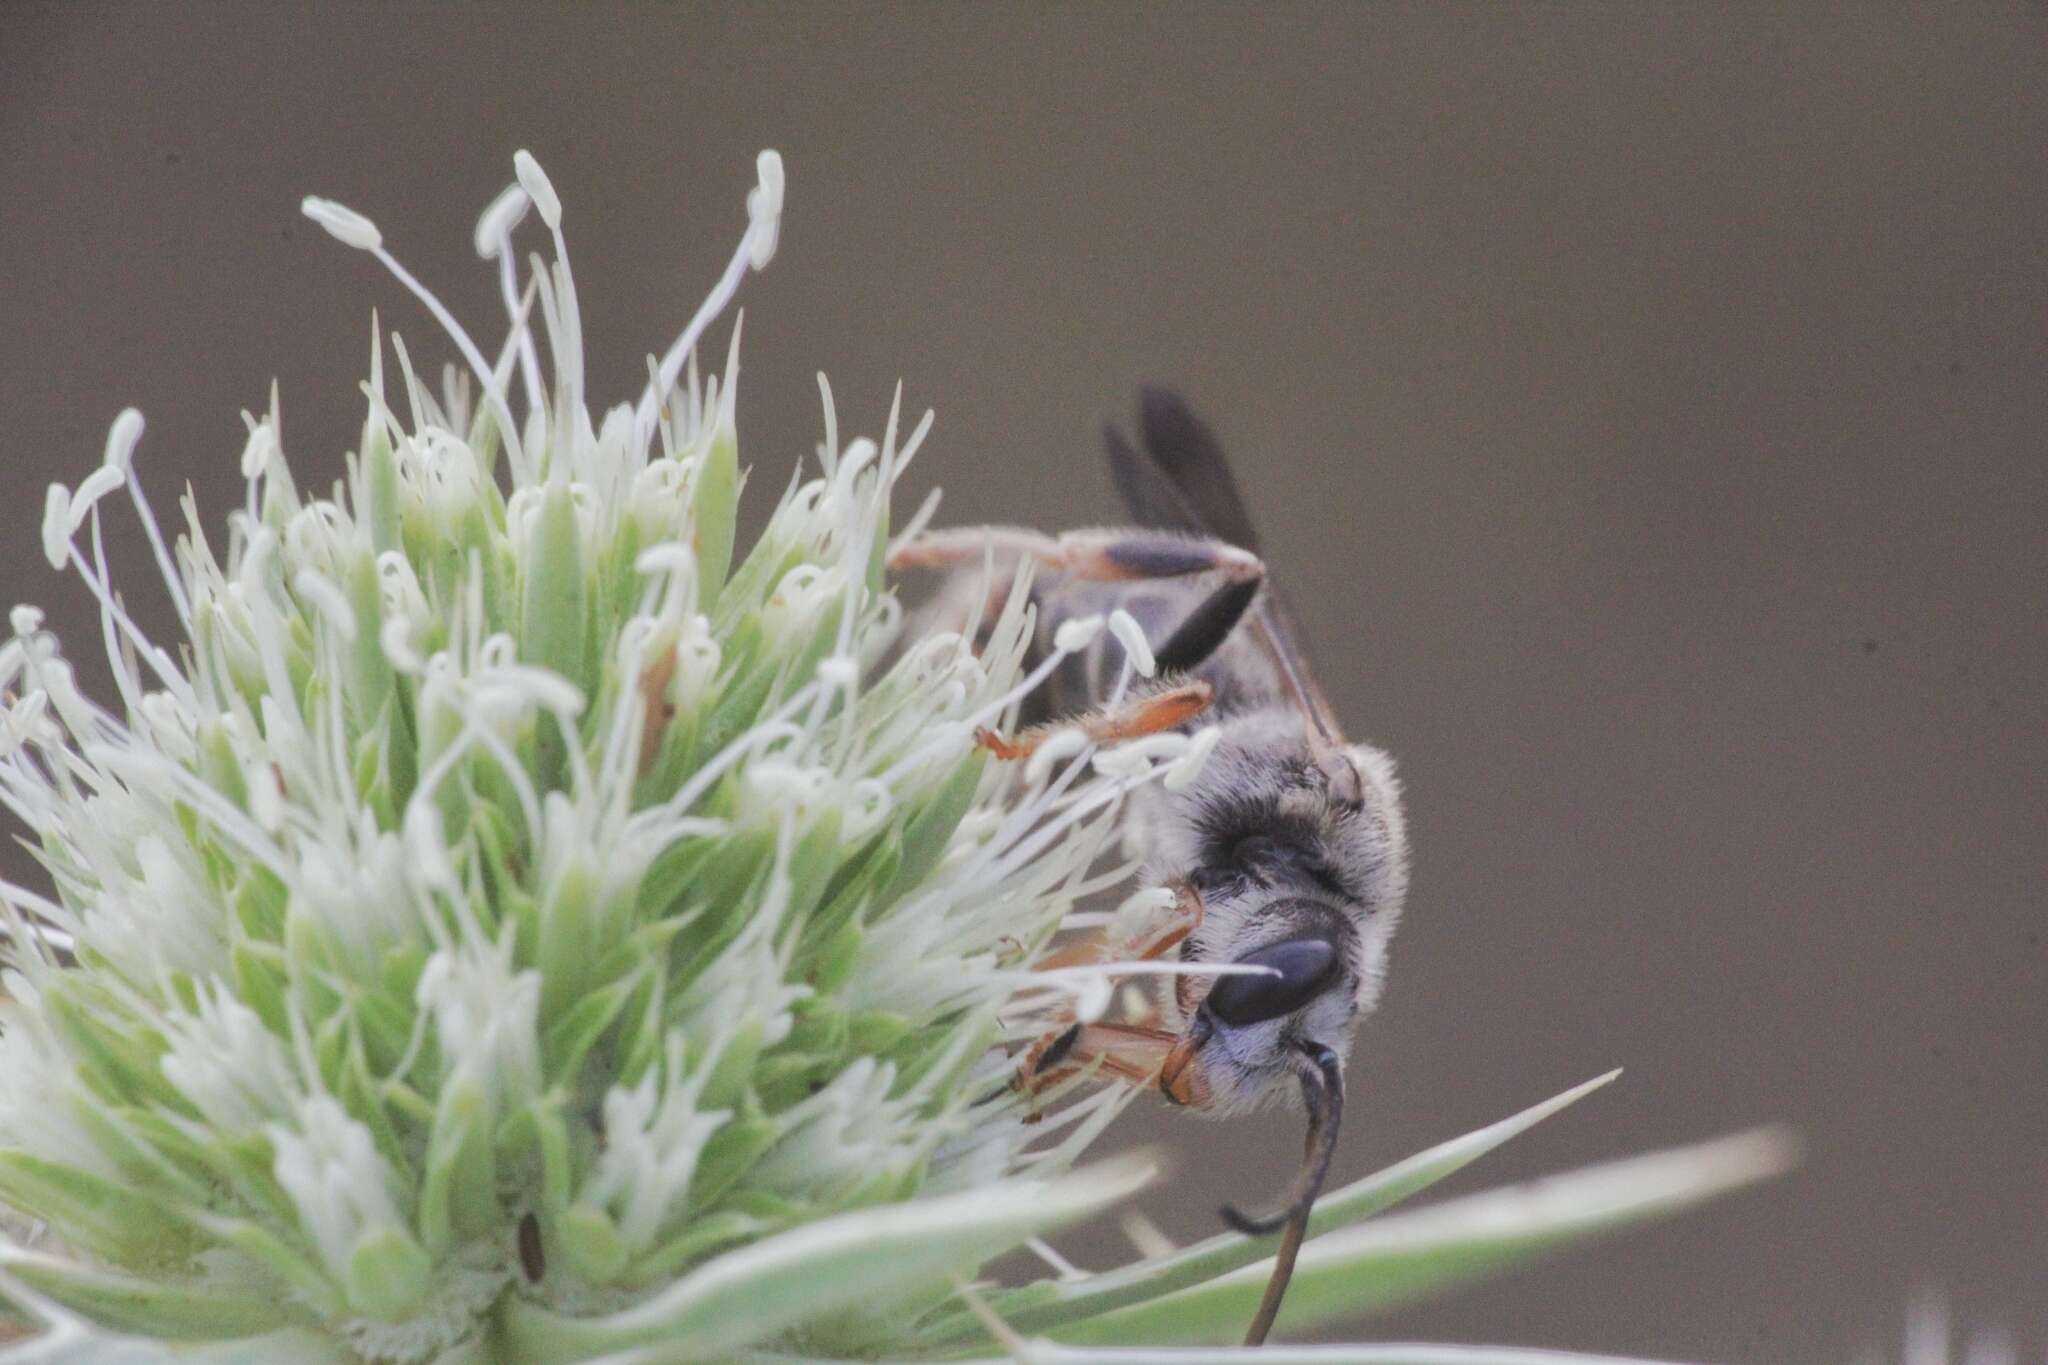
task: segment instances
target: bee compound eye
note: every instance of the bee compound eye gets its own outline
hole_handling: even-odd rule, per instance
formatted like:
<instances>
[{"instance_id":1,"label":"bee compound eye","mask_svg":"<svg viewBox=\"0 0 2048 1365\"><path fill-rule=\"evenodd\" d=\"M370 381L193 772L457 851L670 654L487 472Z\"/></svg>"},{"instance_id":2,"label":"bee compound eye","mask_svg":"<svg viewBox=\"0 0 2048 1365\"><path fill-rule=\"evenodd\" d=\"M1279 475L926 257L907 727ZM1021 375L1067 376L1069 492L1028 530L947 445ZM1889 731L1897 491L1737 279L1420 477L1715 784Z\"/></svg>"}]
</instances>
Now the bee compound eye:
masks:
<instances>
[{"instance_id":1,"label":"bee compound eye","mask_svg":"<svg viewBox=\"0 0 2048 1365\"><path fill-rule=\"evenodd\" d=\"M1302 1007L1318 994L1333 977L1338 959L1337 948L1329 939L1314 937L1281 941L1237 958L1235 965L1269 968L1271 973L1230 974L1218 978L1203 1007L1224 1025L1241 1026L1279 1017Z\"/></svg>"}]
</instances>

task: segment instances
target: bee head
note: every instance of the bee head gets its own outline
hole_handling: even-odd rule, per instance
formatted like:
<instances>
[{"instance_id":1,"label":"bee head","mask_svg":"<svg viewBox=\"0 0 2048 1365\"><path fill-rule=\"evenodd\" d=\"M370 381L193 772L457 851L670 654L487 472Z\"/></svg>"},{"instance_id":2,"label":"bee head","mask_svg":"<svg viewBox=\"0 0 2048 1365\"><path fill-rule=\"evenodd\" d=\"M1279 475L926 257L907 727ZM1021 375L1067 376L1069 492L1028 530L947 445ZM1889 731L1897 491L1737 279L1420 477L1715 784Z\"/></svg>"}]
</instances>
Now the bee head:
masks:
<instances>
[{"instance_id":1,"label":"bee head","mask_svg":"<svg viewBox=\"0 0 2048 1365\"><path fill-rule=\"evenodd\" d=\"M1240 970L1216 976L1161 1073L1161 1088L1170 1099L1216 1112L1233 1112L1256 1107L1273 1094L1286 1094L1304 1051L1328 1051L1340 1058L1346 1053L1357 1012L1356 931L1341 911L1315 900L1292 898L1268 904L1257 919L1268 931L1257 944L1241 946L1227 964Z\"/></svg>"}]
</instances>

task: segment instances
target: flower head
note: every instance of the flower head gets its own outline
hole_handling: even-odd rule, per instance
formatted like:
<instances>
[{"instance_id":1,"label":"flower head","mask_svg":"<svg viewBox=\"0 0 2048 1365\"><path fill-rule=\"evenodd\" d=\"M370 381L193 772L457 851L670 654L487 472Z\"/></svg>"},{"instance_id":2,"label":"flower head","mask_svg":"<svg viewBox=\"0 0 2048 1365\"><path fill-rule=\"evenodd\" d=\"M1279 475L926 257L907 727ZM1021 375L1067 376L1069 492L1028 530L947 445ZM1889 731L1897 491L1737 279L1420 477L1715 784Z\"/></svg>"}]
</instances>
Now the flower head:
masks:
<instances>
[{"instance_id":1,"label":"flower head","mask_svg":"<svg viewBox=\"0 0 2048 1365\"><path fill-rule=\"evenodd\" d=\"M174 548L160 535L132 464L142 419L124 412L97 471L48 498L44 548L98 597L119 705L88 701L35 612L19 611L3 659L9 696L0 798L38 842L55 894L4 888L13 949L0 1090L0 1197L101 1270L156 1277L195 1295L260 1287L282 1326L331 1331L377 1359L423 1359L478 1333L505 1295L551 1311L625 1306L722 1252L848 1209L1064 1167L1073 1153L1036 1154L1015 1102L972 1104L1002 1082L1010 1004L1115 829L1123 795L1160 765L1113 779L1067 770L1057 792L986 768L971 736L1021 697L1022 608L977 652L956 636L897 644L901 613L879 568L890 533L889 496L929 428L819 449L817 471L793 481L751 551L738 549L737 332L722 376L698 377L690 358L745 274L771 259L784 190L780 158L765 152L733 263L632 404L590 411L560 202L536 160L520 152L516 182L479 220L477 247L503 268L510 329L493 360L397 262L368 218L317 198L304 211L343 243L376 256L440 319L468 367L427 384L400 340L374 340L363 439L333 497L303 493L283 453L275 409L249 421L245 497L219 553L192 511ZM100 553L102 500L127 488L155 544L184 639L162 648L129 615ZM530 206L553 239L554 260L521 280L509 239ZM143 1218L86 1218L117 1187Z\"/></svg>"}]
</instances>

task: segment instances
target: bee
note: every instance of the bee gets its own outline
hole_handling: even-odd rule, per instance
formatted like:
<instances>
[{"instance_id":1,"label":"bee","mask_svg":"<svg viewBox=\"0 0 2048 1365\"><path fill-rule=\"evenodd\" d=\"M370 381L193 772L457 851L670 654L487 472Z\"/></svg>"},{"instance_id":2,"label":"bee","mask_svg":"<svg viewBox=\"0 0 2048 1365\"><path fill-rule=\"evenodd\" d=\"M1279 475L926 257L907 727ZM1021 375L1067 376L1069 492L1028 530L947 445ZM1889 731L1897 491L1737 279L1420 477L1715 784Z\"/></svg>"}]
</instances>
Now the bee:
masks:
<instances>
[{"instance_id":1,"label":"bee","mask_svg":"<svg viewBox=\"0 0 2048 1365\"><path fill-rule=\"evenodd\" d=\"M1344 1106L1343 1066L1357 1022L1377 1004L1409 873L1405 827L1393 762L1380 748L1346 740L1309 666L1293 616L1266 576L1257 538L1218 439L1175 392L1151 386L1140 391L1140 444L1134 447L1112 423L1105 429L1110 472L1133 525L1053 536L1013 527L958 528L915 535L894 550L891 567L950 571L938 600L969 601L984 562L1033 557L1041 570L1029 589L1036 612L1029 665L1051 657L1062 624L1122 608L1153 642L1160 685L1132 700L1109 703L1127 651L1112 632L1058 664L1011 737L984 731L979 740L1001 759L1027 758L1054 729L1077 725L1098 744L1210 721L1220 734L1196 778L1176 792L1144 787L1133 798L1143 884L1173 888L1173 911L1140 942L1087 941L1058 951L1041 966L1166 957L1264 971L1161 976L1155 1023L1088 1022L1046 1036L1024 1054L1019 1083L1040 1086L1087 1065L1134 1084L1156 1084L1170 1101L1206 1115L1233 1115L1298 1098L1308 1120L1303 1163L1276 1212L1253 1216L1226 1204L1223 1219L1248 1236L1285 1231L1247 1345L1262 1343L1284 1296L1311 1208L1329 1170Z\"/></svg>"}]
</instances>

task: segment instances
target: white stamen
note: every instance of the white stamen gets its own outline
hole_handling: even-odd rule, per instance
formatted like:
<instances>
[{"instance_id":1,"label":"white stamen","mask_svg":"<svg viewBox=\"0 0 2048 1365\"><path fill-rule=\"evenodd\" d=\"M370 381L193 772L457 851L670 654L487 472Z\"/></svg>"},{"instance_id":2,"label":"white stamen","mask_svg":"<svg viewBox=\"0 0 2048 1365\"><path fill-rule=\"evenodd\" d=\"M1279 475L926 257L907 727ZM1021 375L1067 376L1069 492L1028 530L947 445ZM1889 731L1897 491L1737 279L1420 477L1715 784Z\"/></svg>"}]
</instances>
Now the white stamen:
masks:
<instances>
[{"instance_id":1,"label":"white stamen","mask_svg":"<svg viewBox=\"0 0 2048 1365\"><path fill-rule=\"evenodd\" d=\"M45 511L41 528L42 547L46 558L52 568L62 570L69 561L71 552L70 491L64 484L52 482L47 491Z\"/></svg>"},{"instance_id":2,"label":"white stamen","mask_svg":"<svg viewBox=\"0 0 2048 1365\"><path fill-rule=\"evenodd\" d=\"M67 537L75 535L91 513L99 500L125 482L126 472L122 467L103 464L86 477L70 497Z\"/></svg>"},{"instance_id":3,"label":"white stamen","mask_svg":"<svg viewBox=\"0 0 2048 1365\"><path fill-rule=\"evenodd\" d=\"M133 453L143 433L145 425L143 415L135 408L126 408L118 415L110 429L103 459L104 466L127 471L131 469Z\"/></svg>"},{"instance_id":4,"label":"white stamen","mask_svg":"<svg viewBox=\"0 0 2048 1365\"><path fill-rule=\"evenodd\" d=\"M469 334L431 291L427 290L396 258L381 248L381 238L368 220L330 201L308 196L302 207L307 214L346 244L371 251L378 261L427 308L458 348L478 381L497 418L507 455L517 478L527 474L523 445L518 434L518 427L502 390Z\"/></svg>"},{"instance_id":5,"label":"white stamen","mask_svg":"<svg viewBox=\"0 0 2048 1365\"><path fill-rule=\"evenodd\" d=\"M750 265L756 271L764 269L772 260L779 238L779 223L784 201L784 169L779 153L771 149L762 151L757 158L758 185L749 194L747 204L750 221Z\"/></svg>"},{"instance_id":6,"label":"white stamen","mask_svg":"<svg viewBox=\"0 0 2048 1365\"><path fill-rule=\"evenodd\" d=\"M1085 731L1077 727L1068 727L1060 730L1043 740L1027 762L1025 771L1026 781L1034 785L1044 782L1054 765L1089 748L1092 742Z\"/></svg>"},{"instance_id":7,"label":"white stamen","mask_svg":"<svg viewBox=\"0 0 2048 1365\"><path fill-rule=\"evenodd\" d=\"M539 373L537 351L529 323L530 310L538 292L538 280L531 281L523 296L518 287L516 259L507 239L498 255L501 295L509 320L507 347L516 349L519 359L523 390L528 406L529 415L536 415L541 407L543 390ZM519 194L525 200L523 189Z\"/></svg>"},{"instance_id":8,"label":"white stamen","mask_svg":"<svg viewBox=\"0 0 2048 1365\"><path fill-rule=\"evenodd\" d=\"M941 502L941 489L934 485L899 534L891 539L889 549L891 554L924 532L936 515Z\"/></svg>"},{"instance_id":9,"label":"white stamen","mask_svg":"<svg viewBox=\"0 0 2048 1365\"><path fill-rule=\"evenodd\" d=\"M1098 973L1082 978L1073 1003L1073 1009L1077 1019L1083 1023L1091 1023L1100 1019L1113 1001L1115 982L1106 974Z\"/></svg>"},{"instance_id":10,"label":"white stamen","mask_svg":"<svg viewBox=\"0 0 2048 1365\"><path fill-rule=\"evenodd\" d=\"M426 661L411 644L412 630L411 623L402 616L387 616L379 627L379 646L385 658L397 672L417 676L423 669Z\"/></svg>"},{"instance_id":11,"label":"white stamen","mask_svg":"<svg viewBox=\"0 0 2048 1365\"><path fill-rule=\"evenodd\" d=\"M1106 774L1121 777L1135 777L1145 772L1154 760L1178 758L1190 743L1189 737L1173 732L1166 732L1129 740L1097 755L1094 761L1097 768Z\"/></svg>"},{"instance_id":12,"label":"white stamen","mask_svg":"<svg viewBox=\"0 0 2048 1365\"><path fill-rule=\"evenodd\" d=\"M494 259L505 253L510 237L534 203L522 185L517 183L507 186L493 199L480 216L474 233L474 244L478 256L486 260Z\"/></svg>"},{"instance_id":13,"label":"white stamen","mask_svg":"<svg viewBox=\"0 0 2048 1365\"><path fill-rule=\"evenodd\" d=\"M1054 641L1056 649L1063 653L1070 654L1078 653L1090 647L1099 636L1104 626L1104 619L1099 613L1085 616L1070 618L1060 624L1055 633Z\"/></svg>"},{"instance_id":14,"label":"white stamen","mask_svg":"<svg viewBox=\"0 0 2048 1365\"><path fill-rule=\"evenodd\" d=\"M190 598L150 505L133 473L133 454L144 431L144 419L139 411L129 407L117 417L109 433L104 462L127 471L126 483L132 504L144 529L160 573L182 624L189 630L191 622Z\"/></svg>"},{"instance_id":15,"label":"white stamen","mask_svg":"<svg viewBox=\"0 0 2048 1365\"><path fill-rule=\"evenodd\" d=\"M1098 751L1091 760L1095 771L1106 777L1119 780L1140 780L1150 774L1152 765L1149 756L1128 745Z\"/></svg>"},{"instance_id":16,"label":"white stamen","mask_svg":"<svg viewBox=\"0 0 2048 1365\"><path fill-rule=\"evenodd\" d=\"M293 578L293 589L298 596L312 604L345 641L351 642L356 638L357 624L355 613L346 596L335 584L314 570L300 570Z\"/></svg>"},{"instance_id":17,"label":"white stamen","mask_svg":"<svg viewBox=\"0 0 2048 1365\"><path fill-rule=\"evenodd\" d=\"M1108 629L1123 646L1128 660L1137 673L1146 678L1152 678L1157 670L1155 657L1141 626L1129 612L1120 607L1109 613Z\"/></svg>"},{"instance_id":18,"label":"white stamen","mask_svg":"<svg viewBox=\"0 0 2048 1365\"><path fill-rule=\"evenodd\" d=\"M1061 1255L1048 1243L1038 1236L1027 1239L1026 1246L1050 1267L1062 1280L1080 1280L1088 1278L1086 1274ZM1018 1343L1028 1348L1028 1343Z\"/></svg>"},{"instance_id":19,"label":"white stamen","mask_svg":"<svg viewBox=\"0 0 2048 1365\"><path fill-rule=\"evenodd\" d=\"M817 667L817 675L821 683L836 691L843 692L849 689L858 681L859 669L857 660L841 656L833 656L820 661Z\"/></svg>"},{"instance_id":20,"label":"white stamen","mask_svg":"<svg viewBox=\"0 0 2048 1365\"><path fill-rule=\"evenodd\" d=\"M515 152L514 165L520 187L529 198L545 225L552 230L559 227L561 219L561 203L552 183L533 155L526 148Z\"/></svg>"},{"instance_id":21,"label":"white stamen","mask_svg":"<svg viewBox=\"0 0 2048 1365\"><path fill-rule=\"evenodd\" d=\"M764 215L770 207L779 216L781 204L781 163L778 155L764 151L756 167L762 182L749 197L750 227L724 271L680 335L664 355L658 370L636 405L632 444L635 449L644 447L653 430L659 407L673 388L687 358L693 352L706 326L730 304L750 264L757 270L767 263L756 244L763 231L757 209ZM774 245L774 218L770 216L765 251L772 256ZM767 188L772 175L774 188L771 201Z\"/></svg>"},{"instance_id":22,"label":"white stamen","mask_svg":"<svg viewBox=\"0 0 2048 1365\"><path fill-rule=\"evenodd\" d=\"M1181 792L1193 782L1220 741L1221 732L1219 727L1213 725L1202 728L1190 738L1186 751L1171 763L1162 781L1163 787L1170 792Z\"/></svg>"},{"instance_id":23,"label":"white stamen","mask_svg":"<svg viewBox=\"0 0 2048 1365\"><path fill-rule=\"evenodd\" d=\"M272 456L277 453L277 444L272 437L268 423L256 423L251 428L240 459L240 471L245 480L254 481L262 475Z\"/></svg>"},{"instance_id":24,"label":"white stamen","mask_svg":"<svg viewBox=\"0 0 2048 1365\"><path fill-rule=\"evenodd\" d=\"M817 376L823 411L824 436L819 451L821 467L828 478L833 475L839 452L836 412L834 406L831 388L824 372L820 371Z\"/></svg>"},{"instance_id":25,"label":"white stamen","mask_svg":"<svg viewBox=\"0 0 2048 1365\"><path fill-rule=\"evenodd\" d=\"M302 202L302 213L317 223L338 240L355 249L375 250L381 246L381 234L371 220L337 202L314 196L306 196Z\"/></svg>"},{"instance_id":26,"label":"white stamen","mask_svg":"<svg viewBox=\"0 0 2048 1365\"><path fill-rule=\"evenodd\" d=\"M1135 1208L1126 1208L1120 1216L1120 1226L1136 1251L1143 1257L1156 1258L1170 1255L1180 1249L1157 1225Z\"/></svg>"},{"instance_id":27,"label":"white stamen","mask_svg":"<svg viewBox=\"0 0 2048 1365\"><path fill-rule=\"evenodd\" d=\"M641 551L635 558L635 571L642 575L652 575L661 573L694 574L696 566L695 551L689 544L678 541L659 544Z\"/></svg>"},{"instance_id":28,"label":"white stamen","mask_svg":"<svg viewBox=\"0 0 2048 1365\"><path fill-rule=\"evenodd\" d=\"M284 816L284 797L273 764L267 761L257 761L244 764L244 783L247 788L250 814L259 828L267 834L274 835L282 828Z\"/></svg>"},{"instance_id":29,"label":"white stamen","mask_svg":"<svg viewBox=\"0 0 2048 1365\"><path fill-rule=\"evenodd\" d=\"M458 893L459 887L453 866L448 859L446 842L439 809L431 800L413 799L408 805L403 817L403 835L414 873L426 887L452 895Z\"/></svg>"},{"instance_id":30,"label":"white stamen","mask_svg":"<svg viewBox=\"0 0 2048 1365\"><path fill-rule=\"evenodd\" d=\"M11 752L36 732L48 705L48 694L39 689L29 693L6 711L4 727L7 741L4 752Z\"/></svg>"},{"instance_id":31,"label":"white stamen","mask_svg":"<svg viewBox=\"0 0 2048 1365\"><path fill-rule=\"evenodd\" d=\"M893 469L894 477L900 479L903 473L909 466L935 424L935 410L928 408L896 452Z\"/></svg>"}]
</instances>

